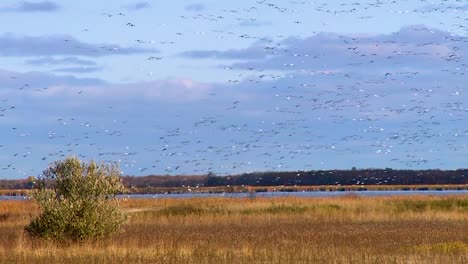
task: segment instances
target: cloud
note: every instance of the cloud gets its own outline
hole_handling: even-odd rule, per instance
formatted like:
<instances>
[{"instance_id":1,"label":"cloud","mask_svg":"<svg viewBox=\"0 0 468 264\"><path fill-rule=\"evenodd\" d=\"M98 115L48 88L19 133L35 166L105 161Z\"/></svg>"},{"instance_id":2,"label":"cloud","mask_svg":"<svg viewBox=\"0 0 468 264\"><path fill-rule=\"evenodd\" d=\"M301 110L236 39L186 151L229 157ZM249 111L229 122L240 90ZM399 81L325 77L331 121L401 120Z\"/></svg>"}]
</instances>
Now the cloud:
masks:
<instances>
[{"instance_id":1,"label":"cloud","mask_svg":"<svg viewBox=\"0 0 468 264\"><path fill-rule=\"evenodd\" d=\"M185 5L185 10L187 11L196 12L201 11L205 9L205 5L204 5L200 3L192 3L194 4L190 4L186 6Z\"/></svg>"},{"instance_id":2,"label":"cloud","mask_svg":"<svg viewBox=\"0 0 468 264\"><path fill-rule=\"evenodd\" d=\"M428 150L434 148L427 142L432 141L441 148L448 136L446 129L450 130L453 135L463 133L462 120L467 111L465 102L468 98L464 84L467 80L465 71L466 65L464 58L468 55L468 38L421 25L412 25L390 34L355 34L346 36L330 33L322 33L306 38L291 37L277 42L269 41L258 41L244 49L192 51L182 55L190 58L220 60L231 70L242 70L239 78L232 77L226 89L217 88L214 92L227 96L228 91L233 94L229 97L242 102L234 108L242 116L253 116L278 123L283 119L308 120L320 123L320 128L326 131L337 131L343 138L361 136L374 143L363 148L373 151L382 151L387 141L393 141L392 146L400 146L408 144L408 138L424 138ZM288 131L300 131L299 124L288 126ZM326 139L333 143L333 135L324 135ZM352 130L361 125L361 130ZM334 124L343 130L333 128ZM461 142L458 137L454 142ZM400 129L407 128L407 132Z\"/></svg>"},{"instance_id":3,"label":"cloud","mask_svg":"<svg viewBox=\"0 0 468 264\"><path fill-rule=\"evenodd\" d=\"M255 45L246 49L236 50L237 49L232 49L224 51L208 50L202 50L188 51L181 53L181 56L190 58L201 59L207 58L230 59L261 59L266 57L268 54L264 52L265 47L259 45Z\"/></svg>"},{"instance_id":4,"label":"cloud","mask_svg":"<svg viewBox=\"0 0 468 264\"><path fill-rule=\"evenodd\" d=\"M17 5L9 7L2 7L0 8L0 12L52 12L57 11L60 7L59 5L55 3L50 1L32 2L25 1Z\"/></svg>"},{"instance_id":5,"label":"cloud","mask_svg":"<svg viewBox=\"0 0 468 264\"><path fill-rule=\"evenodd\" d=\"M76 96L77 92L90 99L95 100L128 101L132 99L136 100L151 101L157 101L167 103L180 103L198 101L207 97L211 87L209 84L199 83L190 79L178 78L151 81L147 82L125 83L124 84L108 83L100 85L86 85L71 89L66 85L59 84L50 86L48 91L37 95L51 97L49 96L61 97Z\"/></svg>"},{"instance_id":6,"label":"cloud","mask_svg":"<svg viewBox=\"0 0 468 264\"><path fill-rule=\"evenodd\" d=\"M102 67L65 67L63 68L59 68L52 70L55 72L74 73L87 73L94 72L102 70Z\"/></svg>"},{"instance_id":7,"label":"cloud","mask_svg":"<svg viewBox=\"0 0 468 264\"><path fill-rule=\"evenodd\" d=\"M234 60L238 61L227 66L240 69L299 71L301 70L344 69L352 68L367 71L366 66L372 69L412 67L419 68L440 68L440 63L453 62L459 62L468 55L468 38L422 25L415 25L402 28L398 31L391 34L370 34L340 35L332 33L320 33L307 38L290 37L278 42L266 41L257 41L249 47L242 49L234 49L222 51L212 50L199 50L183 52L181 56L198 59L209 58L214 59Z\"/></svg>"},{"instance_id":8,"label":"cloud","mask_svg":"<svg viewBox=\"0 0 468 264\"><path fill-rule=\"evenodd\" d=\"M96 62L75 57L53 58L55 57L40 57L42 58L30 59L25 61L27 64L39 66L44 65L48 66L53 65L71 65L69 64L75 65L92 66L96 65Z\"/></svg>"},{"instance_id":9,"label":"cloud","mask_svg":"<svg viewBox=\"0 0 468 264\"><path fill-rule=\"evenodd\" d=\"M4 92L10 92L13 90L26 86L32 89L37 88L43 88L55 85L65 85L71 87L85 86L96 85L101 85L105 84L105 81L95 78L80 78L70 75L61 76L57 75L34 71L35 72L28 72L24 73L5 70L0 69L0 86L6 88L1 91Z\"/></svg>"},{"instance_id":10,"label":"cloud","mask_svg":"<svg viewBox=\"0 0 468 264\"><path fill-rule=\"evenodd\" d=\"M150 3L148 2L142 1L144 2L139 2L132 4L126 6L125 8L128 10L132 11L136 11L149 8L151 7Z\"/></svg>"},{"instance_id":11,"label":"cloud","mask_svg":"<svg viewBox=\"0 0 468 264\"><path fill-rule=\"evenodd\" d=\"M157 101L171 103L199 101L207 97L213 86L212 84L202 83L186 78L174 78L142 82L126 83L112 83L96 78L82 78L71 75L61 75L39 72L32 72L22 73L9 71L0 69L0 86L5 88L0 91L0 95L13 95L20 92L22 96L26 94L36 97L54 97L71 100L79 94L92 100L102 100L125 101L131 99L147 101ZM54 72L74 73L85 73L100 70L98 67L71 67L55 69Z\"/></svg>"},{"instance_id":12,"label":"cloud","mask_svg":"<svg viewBox=\"0 0 468 264\"><path fill-rule=\"evenodd\" d=\"M33 36L19 36L8 33L6 34L0 35L0 56L13 56L17 57L34 56L70 55L77 55L90 57L116 55L121 55L143 53L157 53L158 51L154 49L149 49L134 47L123 47L113 44L92 44L82 42L68 35Z\"/></svg>"}]
</instances>

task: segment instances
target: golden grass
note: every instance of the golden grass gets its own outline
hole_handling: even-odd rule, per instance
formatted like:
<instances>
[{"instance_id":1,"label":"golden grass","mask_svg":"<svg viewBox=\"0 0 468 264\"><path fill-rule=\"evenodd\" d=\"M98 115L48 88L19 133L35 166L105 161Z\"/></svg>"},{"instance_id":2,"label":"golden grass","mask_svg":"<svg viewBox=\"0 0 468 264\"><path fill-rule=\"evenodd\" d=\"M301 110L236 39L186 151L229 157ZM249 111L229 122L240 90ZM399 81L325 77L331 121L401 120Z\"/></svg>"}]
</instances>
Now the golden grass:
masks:
<instances>
[{"instance_id":1,"label":"golden grass","mask_svg":"<svg viewBox=\"0 0 468 264\"><path fill-rule=\"evenodd\" d=\"M39 210L31 201L0 201L0 263L201 263L468 263L468 196L436 197L421 196L403 197L364 197L350 196L332 198L297 198L293 197L244 199L238 198L145 199L121 200L122 207L129 212L130 217L123 232L103 241L59 244L31 239L21 230Z\"/></svg>"}]
</instances>

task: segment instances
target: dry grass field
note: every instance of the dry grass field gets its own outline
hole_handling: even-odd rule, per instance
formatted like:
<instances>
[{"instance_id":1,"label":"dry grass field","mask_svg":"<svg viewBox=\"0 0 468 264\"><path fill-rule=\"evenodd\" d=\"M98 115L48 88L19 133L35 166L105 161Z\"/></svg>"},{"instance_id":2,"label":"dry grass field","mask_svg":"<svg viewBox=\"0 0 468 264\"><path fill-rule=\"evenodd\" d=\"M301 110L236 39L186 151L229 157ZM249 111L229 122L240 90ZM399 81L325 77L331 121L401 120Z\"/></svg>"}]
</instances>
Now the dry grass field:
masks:
<instances>
[{"instance_id":1,"label":"dry grass field","mask_svg":"<svg viewBox=\"0 0 468 264\"><path fill-rule=\"evenodd\" d=\"M436 197L421 196L393 197L373 197L363 198L350 195L337 198L257 198L253 199L229 198L155 199L137 199L121 201L121 205L130 215L123 232L103 241L75 243L59 243L40 241L30 238L23 232L23 228L39 211L31 201L0 201L0 263L171 263L385 263L468 263L468 196Z\"/></svg>"}]
</instances>

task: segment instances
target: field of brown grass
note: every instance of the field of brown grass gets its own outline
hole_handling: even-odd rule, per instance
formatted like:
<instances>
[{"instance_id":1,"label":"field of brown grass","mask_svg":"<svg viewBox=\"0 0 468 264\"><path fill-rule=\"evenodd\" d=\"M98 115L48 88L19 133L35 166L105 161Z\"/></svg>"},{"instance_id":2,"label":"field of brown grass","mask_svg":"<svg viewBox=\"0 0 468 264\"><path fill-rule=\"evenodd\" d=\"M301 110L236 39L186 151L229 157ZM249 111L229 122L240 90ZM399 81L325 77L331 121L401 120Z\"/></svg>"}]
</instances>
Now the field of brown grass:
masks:
<instances>
[{"instance_id":1,"label":"field of brown grass","mask_svg":"<svg viewBox=\"0 0 468 264\"><path fill-rule=\"evenodd\" d=\"M468 196L435 197L421 196L391 197L373 197L363 198L350 195L337 198L244 198L136 199L121 201L121 206L129 213L129 220L122 232L102 241L57 244L53 242L38 241L28 237L23 231L23 227L40 211L31 201L0 201L0 263L201 263L445 263L468 263Z\"/></svg>"}]
</instances>

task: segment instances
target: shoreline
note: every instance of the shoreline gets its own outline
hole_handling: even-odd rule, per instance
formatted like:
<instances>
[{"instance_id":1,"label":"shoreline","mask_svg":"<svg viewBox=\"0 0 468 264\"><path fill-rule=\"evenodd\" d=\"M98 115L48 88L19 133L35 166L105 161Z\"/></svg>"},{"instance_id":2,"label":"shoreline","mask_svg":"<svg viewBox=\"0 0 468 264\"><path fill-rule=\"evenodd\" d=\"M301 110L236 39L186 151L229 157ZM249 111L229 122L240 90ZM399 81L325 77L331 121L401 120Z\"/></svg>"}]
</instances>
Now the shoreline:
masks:
<instances>
[{"instance_id":1,"label":"shoreline","mask_svg":"<svg viewBox=\"0 0 468 264\"><path fill-rule=\"evenodd\" d=\"M127 188L127 192L122 195L151 195L174 194L219 194L226 193L230 194L255 193L277 193L314 192L350 192L348 193L366 191L468 191L468 184L464 184L462 185L345 185L309 186L228 186L206 187L193 187L189 186L179 187L158 187L136 188ZM0 189L0 196L14 196L27 196L33 189Z\"/></svg>"}]
</instances>

